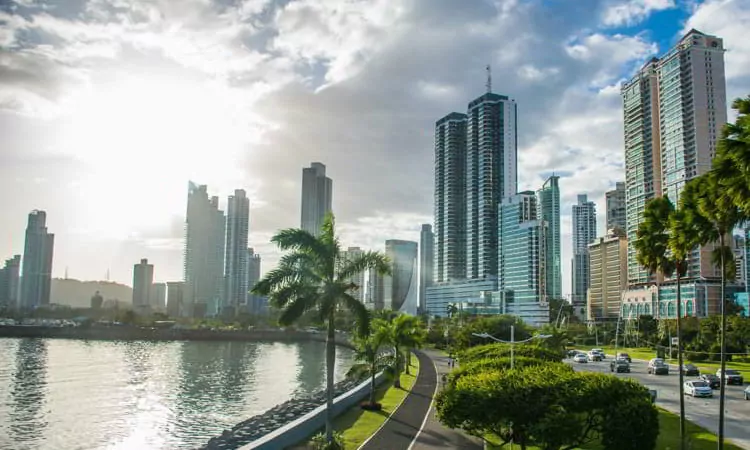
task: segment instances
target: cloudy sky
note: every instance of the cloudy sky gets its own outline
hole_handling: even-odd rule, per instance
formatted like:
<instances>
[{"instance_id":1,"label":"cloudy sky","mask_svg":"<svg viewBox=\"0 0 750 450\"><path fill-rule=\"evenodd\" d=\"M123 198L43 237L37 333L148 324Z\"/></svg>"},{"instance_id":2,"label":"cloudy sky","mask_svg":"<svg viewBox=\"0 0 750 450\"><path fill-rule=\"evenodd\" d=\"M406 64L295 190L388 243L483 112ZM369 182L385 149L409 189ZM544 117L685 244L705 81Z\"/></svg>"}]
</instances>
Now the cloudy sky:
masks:
<instances>
[{"instance_id":1,"label":"cloudy sky","mask_svg":"<svg viewBox=\"0 0 750 450\"><path fill-rule=\"evenodd\" d=\"M449 111L465 111L468 101L484 92L485 64L492 64L494 91L512 96L519 104L519 187L536 189L551 172L559 173L564 206L563 229L564 293L570 290L570 207L579 193L587 193L603 214L604 192L624 178L620 84L649 57L660 54L692 27L725 38L729 99L750 93L750 0L714 0L679 2L671 0L96 0L0 0L0 217L0 258L22 252L26 216L31 209L47 210L49 229L56 234L53 275L102 280L109 268L113 280L132 283L132 264L145 256L155 264L158 281L181 279L183 226L188 179L204 184L224 202L234 188L246 188L251 198L250 244L263 254L265 271L279 258L268 240L276 228L299 226L301 169L312 161L324 162L334 182L334 208L345 244L381 249L386 238L418 239L419 224L433 221L433 123Z\"/></svg>"}]
</instances>

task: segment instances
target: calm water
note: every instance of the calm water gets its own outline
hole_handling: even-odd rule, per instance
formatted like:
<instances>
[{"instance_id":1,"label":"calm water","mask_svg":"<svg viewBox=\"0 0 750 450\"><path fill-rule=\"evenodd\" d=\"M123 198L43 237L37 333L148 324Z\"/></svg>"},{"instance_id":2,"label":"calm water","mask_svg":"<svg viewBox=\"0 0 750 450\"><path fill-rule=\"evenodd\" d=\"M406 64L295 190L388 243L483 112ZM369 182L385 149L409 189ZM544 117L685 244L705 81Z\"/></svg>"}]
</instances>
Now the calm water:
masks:
<instances>
[{"instance_id":1,"label":"calm water","mask_svg":"<svg viewBox=\"0 0 750 450\"><path fill-rule=\"evenodd\" d=\"M297 344L283 343L207 342L117 342L40 339L0 339L0 449L26 450L97 449L162 449L195 448L239 422L287 400L296 394L309 393L325 387L324 343L314 342ZM337 348L336 380L341 379L352 362L351 351Z\"/></svg>"}]
</instances>

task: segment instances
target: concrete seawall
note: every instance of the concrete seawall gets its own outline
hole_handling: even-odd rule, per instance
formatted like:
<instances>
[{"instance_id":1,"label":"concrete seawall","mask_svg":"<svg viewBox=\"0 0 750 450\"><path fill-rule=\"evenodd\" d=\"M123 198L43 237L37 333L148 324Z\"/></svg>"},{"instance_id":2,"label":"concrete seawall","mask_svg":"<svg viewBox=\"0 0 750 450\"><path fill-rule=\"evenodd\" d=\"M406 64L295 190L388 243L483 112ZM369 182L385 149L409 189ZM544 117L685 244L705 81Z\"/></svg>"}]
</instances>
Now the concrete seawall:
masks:
<instances>
[{"instance_id":1,"label":"concrete seawall","mask_svg":"<svg viewBox=\"0 0 750 450\"><path fill-rule=\"evenodd\" d=\"M126 326L59 327L29 326L0 326L0 337L19 338L44 338L133 341L137 340L160 341L190 340L201 341L220 341L295 342L316 341L325 342L326 338L325 333L311 333L302 331L276 330L225 331L175 329L168 329ZM351 344L344 336L338 335L335 340L337 345L352 348Z\"/></svg>"}]
</instances>

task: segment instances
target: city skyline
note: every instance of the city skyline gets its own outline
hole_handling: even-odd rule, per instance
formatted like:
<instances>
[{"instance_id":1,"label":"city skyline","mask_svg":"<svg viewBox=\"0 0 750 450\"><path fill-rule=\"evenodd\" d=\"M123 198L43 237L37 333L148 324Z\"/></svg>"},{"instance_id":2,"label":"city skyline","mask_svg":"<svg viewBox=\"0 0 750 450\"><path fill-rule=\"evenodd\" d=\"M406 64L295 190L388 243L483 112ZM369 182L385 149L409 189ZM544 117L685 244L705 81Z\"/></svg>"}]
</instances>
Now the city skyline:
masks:
<instances>
[{"instance_id":1,"label":"city skyline","mask_svg":"<svg viewBox=\"0 0 750 450\"><path fill-rule=\"evenodd\" d=\"M479 4L453 10L416 3L396 7L372 4L374 34L357 34L350 47L339 46L335 36L350 34L363 10L348 11L337 26L303 41L287 21L306 10L301 2L269 7L270 11L228 9L220 13L201 3L201 21L182 11L133 18L134 24L123 24L104 1L83 12L64 5L50 10L20 4L8 26L8 41L19 76L2 79L4 106L0 119L3 134L0 203L5 208L0 230L12 239L0 244L0 259L22 253L24 220L30 209L46 209L56 242L53 276L62 278L66 267L75 279L101 279L109 269L113 280L130 284L132 264L145 256L158 267L158 281L180 280L185 180L198 179L224 200L238 186L247 190L253 217L258 216L251 243L264 257L264 271L274 267L279 254L268 241L274 230L299 224L299 169L313 161L324 161L338 187L333 206L346 245L377 249L389 238L418 240L419 225L432 220L432 132L436 111L462 110L465 100L483 93L485 63L492 65L496 89L518 100L519 106L519 171L520 189L536 189L552 171L561 176L562 259L570 260L570 207L577 193L586 192L599 206L598 223L603 224L603 193L623 178L619 83L650 57L664 53L690 27L722 37L726 45L727 100L750 92L748 49L739 31L747 6L735 1L707 1L688 6L632 9L602 2L570 12L557 6L508 4L505 9ZM411 40L399 33L382 40L382 31L397 28L409 35L423 28L454 32L455 40ZM245 28L254 37L245 52L212 31L219 28L237 32ZM263 16L257 26L280 34L263 37L235 17ZM161 39L165 29L179 21L187 24L185 36ZM210 60L180 49L217 48ZM570 294L568 267L563 264L563 294ZM119 34L102 33L101 23L116 24ZM115 140L123 123L136 132ZM421 58L402 66L404 50ZM312 12L324 18L331 7L324 5ZM562 17L553 25L541 17ZM50 40L49 53L37 51ZM148 42L142 30L157 36ZM127 74L144 71L141 80ZM535 36L534 46L521 36ZM45 75L23 78L29 71ZM162 16L164 25L149 19ZM315 64L296 64L308 58Z\"/></svg>"}]
</instances>

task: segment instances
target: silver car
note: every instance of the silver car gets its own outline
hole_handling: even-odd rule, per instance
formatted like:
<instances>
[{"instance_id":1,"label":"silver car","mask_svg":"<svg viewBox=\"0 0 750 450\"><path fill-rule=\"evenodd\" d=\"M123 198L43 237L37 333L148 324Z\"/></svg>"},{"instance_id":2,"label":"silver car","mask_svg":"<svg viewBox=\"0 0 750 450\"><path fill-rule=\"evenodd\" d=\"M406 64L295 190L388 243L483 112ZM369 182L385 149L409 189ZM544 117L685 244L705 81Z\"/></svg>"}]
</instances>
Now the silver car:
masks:
<instances>
[{"instance_id":1,"label":"silver car","mask_svg":"<svg viewBox=\"0 0 750 450\"><path fill-rule=\"evenodd\" d=\"M697 381L688 381L684 383L684 392L686 395L690 395L694 397L713 397L713 391L709 384L704 381L699 380Z\"/></svg>"}]
</instances>

